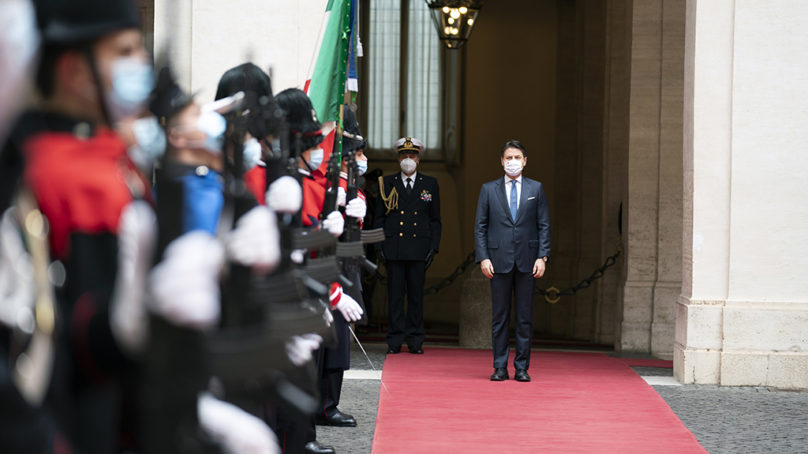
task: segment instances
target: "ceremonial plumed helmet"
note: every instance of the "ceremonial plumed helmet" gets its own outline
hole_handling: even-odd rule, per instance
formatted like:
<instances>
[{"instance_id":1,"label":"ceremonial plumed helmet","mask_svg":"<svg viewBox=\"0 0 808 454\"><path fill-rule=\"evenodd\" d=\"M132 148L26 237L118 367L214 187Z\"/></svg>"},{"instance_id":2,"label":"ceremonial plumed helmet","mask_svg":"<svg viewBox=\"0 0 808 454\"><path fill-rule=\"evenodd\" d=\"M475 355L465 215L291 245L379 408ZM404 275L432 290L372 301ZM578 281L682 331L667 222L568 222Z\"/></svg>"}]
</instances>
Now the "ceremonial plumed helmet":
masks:
<instances>
[{"instance_id":1,"label":"ceremonial plumed helmet","mask_svg":"<svg viewBox=\"0 0 808 454\"><path fill-rule=\"evenodd\" d=\"M300 134L301 146L300 152L314 147L323 141L323 137L321 131L321 124L316 118L312 104L307 95L302 90L292 88L281 91L275 99L283 114L288 126L290 144L295 145L297 135Z\"/></svg>"},{"instance_id":2,"label":"ceremonial plumed helmet","mask_svg":"<svg viewBox=\"0 0 808 454\"><path fill-rule=\"evenodd\" d=\"M365 148L367 141L362 137L360 127L355 113L348 104L345 104L343 108L343 150L348 151L348 152Z\"/></svg>"},{"instance_id":3,"label":"ceremonial plumed helmet","mask_svg":"<svg viewBox=\"0 0 808 454\"><path fill-rule=\"evenodd\" d=\"M245 93L245 107L251 112L247 124L247 128L251 135L257 138L263 138L268 135L277 133L281 115L273 97L270 77L256 65L248 62L227 70L222 76L218 84L215 98L216 100L231 96L241 91Z\"/></svg>"},{"instance_id":4,"label":"ceremonial plumed helmet","mask_svg":"<svg viewBox=\"0 0 808 454\"><path fill-rule=\"evenodd\" d=\"M45 44L61 44L66 45L83 42L93 41L115 31L139 27L140 23L138 11L133 0L36 0L37 18L42 35L42 39Z\"/></svg>"},{"instance_id":5,"label":"ceremonial plumed helmet","mask_svg":"<svg viewBox=\"0 0 808 454\"><path fill-rule=\"evenodd\" d=\"M399 139L395 142L393 146L393 150L399 153L407 152L420 154L425 148L423 144L419 139L412 137L404 137Z\"/></svg>"}]
</instances>

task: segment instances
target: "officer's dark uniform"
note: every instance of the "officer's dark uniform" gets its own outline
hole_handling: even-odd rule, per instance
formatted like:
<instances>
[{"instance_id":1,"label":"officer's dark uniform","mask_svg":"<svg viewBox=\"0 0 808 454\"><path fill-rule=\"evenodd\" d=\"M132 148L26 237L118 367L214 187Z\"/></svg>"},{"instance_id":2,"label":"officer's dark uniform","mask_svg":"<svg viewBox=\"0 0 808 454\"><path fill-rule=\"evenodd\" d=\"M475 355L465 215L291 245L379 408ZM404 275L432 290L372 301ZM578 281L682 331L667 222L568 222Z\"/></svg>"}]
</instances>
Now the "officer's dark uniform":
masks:
<instances>
[{"instance_id":1,"label":"officer's dark uniform","mask_svg":"<svg viewBox=\"0 0 808 454\"><path fill-rule=\"evenodd\" d=\"M440 241L441 229L439 188L435 178L417 172L411 189L407 190L400 173L383 177L383 196L388 199L387 205L380 196L376 203L374 227L384 227L385 240L380 247L386 261L390 325L386 341L391 351L398 351L402 343L406 342L411 351L419 351L424 340L423 309L423 291L425 280L426 260L430 253L437 253ZM408 138L398 149L398 153L407 152L421 152ZM397 204L388 207L390 194L395 190L398 195ZM404 314L404 295L406 289L408 297L407 315Z\"/></svg>"}]
</instances>

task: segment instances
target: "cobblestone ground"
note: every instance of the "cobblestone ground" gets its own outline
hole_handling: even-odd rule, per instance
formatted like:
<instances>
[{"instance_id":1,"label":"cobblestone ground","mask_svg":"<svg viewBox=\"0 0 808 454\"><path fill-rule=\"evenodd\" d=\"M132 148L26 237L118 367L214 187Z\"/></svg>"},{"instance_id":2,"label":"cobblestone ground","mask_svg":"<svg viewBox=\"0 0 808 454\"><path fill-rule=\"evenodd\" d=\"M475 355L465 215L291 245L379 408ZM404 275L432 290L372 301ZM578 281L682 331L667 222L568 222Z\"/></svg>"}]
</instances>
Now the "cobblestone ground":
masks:
<instances>
[{"instance_id":1,"label":"cobblestone ground","mask_svg":"<svg viewBox=\"0 0 808 454\"><path fill-rule=\"evenodd\" d=\"M723 387L708 385L688 385L684 386L653 386L656 390L710 454L808 454L808 392L795 392L756 387ZM340 409L355 416L359 425L355 428L345 428L317 427L318 441L335 447L338 453L370 454L380 391L379 380L345 380ZM381 370L387 345L372 344L365 347L376 369ZM352 368L356 370L371 370L370 365L360 350L356 346L352 352ZM671 370L663 368L635 367L634 371L643 376L672 376Z\"/></svg>"},{"instance_id":2,"label":"cobblestone ground","mask_svg":"<svg viewBox=\"0 0 808 454\"><path fill-rule=\"evenodd\" d=\"M808 393L770 390L766 388L750 387L722 387L711 385L688 385L684 386L654 386L655 390L659 393L708 452L715 454L757 453L798 454L808 453Z\"/></svg>"}]
</instances>

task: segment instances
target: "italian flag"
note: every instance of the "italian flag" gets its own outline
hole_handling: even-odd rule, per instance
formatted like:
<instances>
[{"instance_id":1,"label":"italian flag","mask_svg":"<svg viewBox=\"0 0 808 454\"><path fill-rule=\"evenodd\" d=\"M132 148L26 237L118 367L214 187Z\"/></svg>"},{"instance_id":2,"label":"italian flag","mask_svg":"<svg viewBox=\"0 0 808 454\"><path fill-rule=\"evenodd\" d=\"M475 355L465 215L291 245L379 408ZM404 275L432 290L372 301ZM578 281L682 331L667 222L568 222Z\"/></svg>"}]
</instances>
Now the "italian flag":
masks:
<instances>
[{"instance_id":1,"label":"italian flag","mask_svg":"<svg viewBox=\"0 0 808 454\"><path fill-rule=\"evenodd\" d=\"M354 36L357 0L328 0L317 44L303 91L309 95L318 119L323 123L323 131L328 135L323 143L324 159L321 169L325 169L332 151L341 152L341 136L336 137L336 129L342 130L340 109L344 102L345 90L349 67L349 57L353 57L354 53L352 48L358 39Z\"/></svg>"}]
</instances>

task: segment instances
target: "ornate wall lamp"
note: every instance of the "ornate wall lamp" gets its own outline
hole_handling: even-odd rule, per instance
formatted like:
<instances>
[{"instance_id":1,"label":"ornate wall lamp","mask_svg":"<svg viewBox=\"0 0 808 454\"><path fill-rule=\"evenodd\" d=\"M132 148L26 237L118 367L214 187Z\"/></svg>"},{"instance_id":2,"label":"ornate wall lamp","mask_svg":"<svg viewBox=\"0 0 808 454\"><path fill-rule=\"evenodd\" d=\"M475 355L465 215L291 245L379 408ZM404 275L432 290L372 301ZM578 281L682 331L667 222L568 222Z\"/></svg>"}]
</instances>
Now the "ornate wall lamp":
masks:
<instances>
[{"instance_id":1,"label":"ornate wall lamp","mask_svg":"<svg viewBox=\"0 0 808 454\"><path fill-rule=\"evenodd\" d=\"M440 38L446 45L449 49L458 49L462 47L468 39L475 23L480 10L485 2L485 0L425 0L429 8Z\"/></svg>"}]
</instances>

